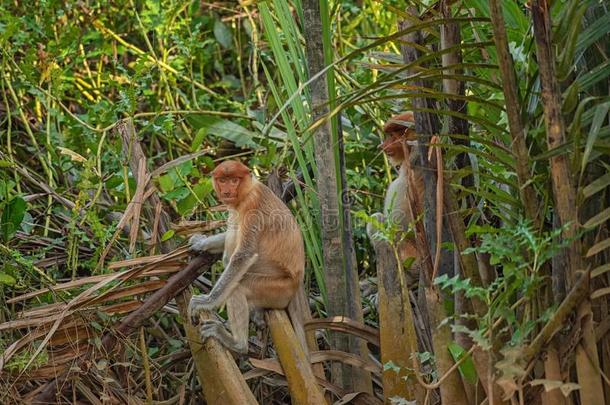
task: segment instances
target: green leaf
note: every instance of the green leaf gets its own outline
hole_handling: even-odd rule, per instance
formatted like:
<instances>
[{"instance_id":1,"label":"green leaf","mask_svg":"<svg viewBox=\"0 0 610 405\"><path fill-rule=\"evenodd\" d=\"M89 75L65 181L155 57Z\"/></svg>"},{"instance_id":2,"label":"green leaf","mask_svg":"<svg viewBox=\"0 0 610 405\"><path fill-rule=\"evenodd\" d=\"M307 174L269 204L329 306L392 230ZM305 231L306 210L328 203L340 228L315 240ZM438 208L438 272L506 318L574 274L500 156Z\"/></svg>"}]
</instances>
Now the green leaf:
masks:
<instances>
[{"instance_id":1,"label":"green leaf","mask_svg":"<svg viewBox=\"0 0 610 405\"><path fill-rule=\"evenodd\" d=\"M197 132L193 140L191 147L191 152L195 152L201 145L205 138L207 134L207 129L205 128L200 128Z\"/></svg>"},{"instance_id":2,"label":"green leaf","mask_svg":"<svg viewBox=\"0 0 610 405\"><path fill-rule=\"evenodd\" d=\"M214 24L213 32L216 39L224 49L231 49L233 45L232 40L233 36L230 28L221 21L222 20L217 19Z\"/></svg>"},{"instance_id":3,"label":"green leaf","mask_svg":"<svg viewBox=\"0 0 610 405\"><path fill-rule=\"evenodd\" d=\"M237 147L241 147L245 146L250 147L255 147L258 145L253 141L254 133L246 128L232 121L201 115L191 115L187 117L187 121L195 128L199 130L205 129L207 134L209 134L227 139L235 143Z\"/></svg>"},{"instance_id":4,"label":"green leaf","mask_svg":"<svg viewBox=\"0 0 610 405\"><path fill-rule=\"evenodd\" d=\"M175 232L176 231L172 229L170 230L169 230L162 235L161 241L163 242L168 240L174 236Z\"/></svg>"},{"instance_id":5,"label":"green leaf","mask_svg":"<svg viewBox=\"0 0 610 405\"><path fill-rule=\"evenodd\" d=\"M579 35L576 48L577 48L578 52L583 52L597 41L604 36L608 34L608 28L610 25L610 13L603 13L595 22L587 21L588 25L584 29Z\"/></svg>"},{"instance_id":6,"label":"green leaf","mask_svg":"<svg viewBox=\"0 0 610 405\"><path fill-rule=\"evenodd\" d=\"M180 187L164 195L165 200L177 200L177 201L181 200L185 198L190 194L190 190L186 187Z\"/></svg>"},{"instance_id":7,"label":"green leaf","mask_svg":"<svg viewBox=\"0 0 610 405\"><path fill-rule=\"evenodd\" d=\"M383 371L387 371L389 370L393 371L397 373L400 372L400 367L398 366L390 360L384 364L383 365Z\"/></svg>"},{"instance_id":8,"label":"green leaf","mask_svg":"<svg viewBox=\"0 0 610 405\"><path fill-rule=\"evenodd\" d=\"M587 164L589 161L589 157L593 149L594 144L598 137L601 128L605 120L607 115L610 108L610 102L605 103L601 104L596 107L594 116L587 140L581 163L581 176L583 175Z\"/></svg>"},{"instance_id":9,"label":"green leaf","mask_svg":"<svg viewBox=\"0 0 610 405\"><path fill-rule=\"evenodd\" d=\"M0 273L0 285L14 286L16 283L16 279L10 275L9 275L5 273Z\"/></svg>"},{"instance_id":10,"label":"green leaf","mask_svg":"<svg viewBox=\"0 0 610 405\"><path fill-rule=\"evenodd\" d=\"M606 61L596 66L590 70L586 73L576 79L579 83L579 85L582 91L586 91L599 82L607 79L608 75L610 75L610 60L606 60Z\"/></svg>"},{"instance_id":11,"label":"green leaf","mask_svg":"<svg viewBox=\"0 0 610 405\"><path fill-rule=\"evenodd\" d=\"M168 174L159 177L159 184L161 189L164 193L168 193L172 191L174 189L175 185L174 179Z\"/></svg>"},{"instance_id":12,"label":"green leaf","mask_svg":"<svg viewBox=\"0 0 610 405\"><path fill-rule=\"evenodd\" d=\"M108 189L113 189L117 187L122 184L123 184L123 180L122 176L118 175L115 175L111 177L105 182L105 187Z\"/></svg>"},{"instance_id":13,"label":"green leaf","mask_svg":"<svg viewBox=\"0 0 610 405\"><path fill-rule=\"evenodd\" d=\"M610 173L608 173L595 180L583 188L583 194L585 198L588 198L600 191L606 188L610 183Z\"/></svg>"},{"instance_id":14,"label":"green leaf","mask_svg":"<svg viewBox=\"0 0 610 405\"><path fill-rule=\"evenodd\" d=\"M182 163L175 168L176 173L178 176L183 178L192 174L193 170L193 164L192 160L189 160Z\"/></svg>"},{"instance_id":15,"label":"green leaf","mask_svg":"<svg viewBox=\"0 0 610 405\"><path fill-rule=\"evenodd\" d=\"M458 369L467 382L473 385L476 384L478 379L477 374L472 358L467 353L459 344L453 342L449 344L448 348L455 362L457 362L467 355L467 357L458 367Z\"/></svg>"},{"instance_id":16,"label":"green leaf","mask_svg":"<svg viewBox=\"0 0 610 405\"><path fill-rule=\"evenodd\" d=\"M410 269L415 262L416 258L414 257L408 257L404 260L403 265L403 269L407 270Z\"/></svg>"},{"instance_id":17,"label":"green leaf","mask_svg":"<svg viewBox=\"0 0 610 405\"><path fill-rule=\"evenodd\" d=\"M200 183L196 184L192 187L193 191L199 200L204 200L204 198L208 196L213 190L213 186L212 182L210 178L205 178L200 181Z\"/></svg>"},{"instance_id":18,"label":"green leaf","mask_svg":"<svg viewBox=\"0 0 610 405\"><path fill-rule=\"evenodd\" d=\"M492 346L490 342L484 334L483 331L477 329L473 330L468 329L466 326L459 324L452 325L452 329L454 333L460 333L458 332L466 333L470 338L484 350L490 350Z\"/></svg>"},{"instance_id":19,"label":"green leaf","mask_svg":"<svg viewBox=\"0 0 610 405\"><path fill-rule=\"evenodd\" d=\"M582 30L582 26L581 22L584 14L587 9L587 4L579 0L571 2L573 9L569 17L567 38L562 43L563 51L559 57L559 61L557 69L559 78L564 78L569 74L572 69L577 40Z\"/></svg>"},{"instance_id":20,"label":"green leaf","mask_svg":"<svg viewBox=\"0 0 610 405\"><path fill-rule=\"evenodd\" d=\"M27 205L24 199L18 196L12 199L5 207L0 220L0 231L4 240L8 242L19 228L24 217Z\"/></svg>"}]
</instances>

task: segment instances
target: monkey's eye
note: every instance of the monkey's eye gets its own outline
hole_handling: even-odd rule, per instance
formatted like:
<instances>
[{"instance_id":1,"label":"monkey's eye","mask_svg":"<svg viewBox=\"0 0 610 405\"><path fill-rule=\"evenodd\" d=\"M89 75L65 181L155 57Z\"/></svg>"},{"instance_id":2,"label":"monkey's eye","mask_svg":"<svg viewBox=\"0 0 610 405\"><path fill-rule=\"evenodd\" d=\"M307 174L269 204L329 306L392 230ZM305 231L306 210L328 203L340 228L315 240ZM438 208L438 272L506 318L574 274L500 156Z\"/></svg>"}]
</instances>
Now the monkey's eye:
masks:
<instances>
[{"instance_id":1,"label":"monkey's eye","mask_svg":"<svg viewBox=\"0 0 610 405\"><path fill-rule=\"evenodd\" d=\"M230 179L230 183L233 185L237 185L239 182L239 178L235 177Z\"/></svg>"},{"instance_id":2,"label":"monkey's eye","mask_svg":"<svg viewBox=\"0 0 610 405\"><path fill-rule=\"evenodd\" d=\"M220 177L218 180L219 182L223 184L226 183L227 179L223 177Z\"/></svg>"}]
</instances>

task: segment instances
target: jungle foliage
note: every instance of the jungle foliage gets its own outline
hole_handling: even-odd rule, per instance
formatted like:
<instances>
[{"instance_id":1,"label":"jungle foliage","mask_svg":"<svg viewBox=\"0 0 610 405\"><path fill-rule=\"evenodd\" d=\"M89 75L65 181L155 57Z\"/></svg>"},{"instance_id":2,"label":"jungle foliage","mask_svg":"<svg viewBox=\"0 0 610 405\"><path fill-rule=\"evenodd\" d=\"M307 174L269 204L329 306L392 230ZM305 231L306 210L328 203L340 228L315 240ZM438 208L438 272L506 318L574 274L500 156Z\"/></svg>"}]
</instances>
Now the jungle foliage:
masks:
<instances>
[{"instance_id":1,"label":"jungle foliage","mask_svg":"<svg viewBox=\"0 0 610 405\"><path fill-rule=\"evenodd\" d=\"M610 109L610 4L604 0L519 1L447 0L319 2L323 70L312 76L311 32L312 2L279 0L228 2L158 0L66 1L0 1L0 379L2 403L30 401L63 374L58 401L191 403L214 402L205 388L205 359L192 355L196 333L183 317L187 291L153 311L148 298L168 285L165 281L188 265L184 240L192 232L215 232L226 216L217 207L208 173L225 157L245 160L261 180L274 179L293 191L288 203L302 227L307 256L306 288L314 319L342 313L355 319L315 324L319 349L311 354L316 377L324 377L329 400L398 403L482 403L486 397L490 402L601 404L610 400L610 267L609 263ZM442 275L413 288L414 297L437 295L434 302L411 308L408 288L394 293L384 287L377 269L387 266L399 274L413 263L388 263L396 233L390 226L382 230L385 248L377 249L365 235L371 212L381 211L385 189L395 172L378 148L385 119L404 110L415 110L418 129L434 118L439 126L420 145L437 159L428 186L440 211L426 210L412 229L443 251ZM287 404L289 393L267 330L251 333L250 362L230 363L239 385L243 375L252 392L244 401ZM384 350L396 344L382 328L385 314L409 313L419 338L417 351L385 362ZM326 196L319 193L321 167L316 161L316 136L325 129L332 140L332 159L326 163L333 173L338 204L337 223L325 221ZM325 259L324 233L332 226L340 228L339 274L357 273L359 294L327 288L337 282ZM194 288L208 290L223 268L208 262ZM338 340L337 329L368 343L369 357L349 341L337 351ZM124 321L139 310L148 315L129 327ZM439 240L430 224L443 224L447 238ZM325 80L327 94L314 94L316 79ZM285 324L274 314L276 340ZM225 355L208 346L203 356ZM454 27L457 40L448 42L448 27ZM386 300L386 294L404 294L401 300ZM448 375L457 376L457 386L447 384ZM313 101L323 99L323 115ZM290 349L276 345L280 356ZM456 361L458 373L448 370Z\"/></svg>"}]
</instances>

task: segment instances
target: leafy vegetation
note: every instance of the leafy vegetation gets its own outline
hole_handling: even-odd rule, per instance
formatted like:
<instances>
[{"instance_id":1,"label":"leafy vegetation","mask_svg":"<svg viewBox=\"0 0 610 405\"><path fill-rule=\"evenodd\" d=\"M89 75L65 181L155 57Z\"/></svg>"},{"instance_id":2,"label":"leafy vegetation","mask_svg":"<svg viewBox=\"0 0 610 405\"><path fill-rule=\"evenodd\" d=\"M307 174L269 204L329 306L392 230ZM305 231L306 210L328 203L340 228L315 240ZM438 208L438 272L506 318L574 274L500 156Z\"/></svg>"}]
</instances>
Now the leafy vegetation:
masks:
<instances>
[{"instance_id":1,"label":"leafy vegetation","mask_svg":"<svg viewBox=\"0 0 610 405\"><path fill-rule=\"evenodd\" d=\"M170 0L65 2L48 0L33 3L0 1L0 301L0 382L2 403L31 400L30 394L68 369L72 394L63 393L62 401L186 400L199 404L203 397L180 298L146 320L139 337L114 335L118 324L164 286L164 280L186 266L185 237L192 232L212 232L223 224L208 174L224 158L235 157L247 162L261 179L278 176L284 184L297 185L290 206L302 227L307 256L307 290L315 319L335 312L324 256L322 207L315 140L320 127L329 124L336 178L340 209L349 209L356 268L361 288L364 325L379 330L383 302L376 250L364 231L371 213L381 211L385 189L395 173L379 149L382 123L395 113L414 109L418 128L425 112L439 118L438 141L431 151L441 150L440 169L434 174L445 195L439 199L447 235L441 244L446 268L457 260L460 274L445 274L411 292L421 298L424 288L442 289L442 317L436 325L426 324L426 308L412 307L421 351L380 365L365 359L356 365L377 377L367 399L390 398L392 404L419 400L417 389L428 390L427 401L448 401L446 370L439 356L437 326L450 326L451 353L461 375L466 403L481 403L483 396L529 403L542 399L565 403L603 403L610 375L608 230L609 142L610 13L608 1L555 0L548 9L551 62L558 99L549 99L542 31L533 21L546 2L461 0L394 2L319 2L328 113L319 120L312 119L311 62L306 45L308 3L299 1L185 2ZM266 331L251 336L250 356L260 360L242 366L255 396L261 403L286 403L288 394L271 380ZM196 282L194 288L208 289L222 269L218 264ZM145 182L130 158L140 146L145 157ZM513 61L503 60L498 18L506 29L506 45ZM456 25L461 39L447 48L445 27ZM119 339L122 356L106 354L108 336ZM345 356L327 359L326 376L336 383L330 360L355 365ZM388 226L381 233L385 243L396 244L397 229ZM400 377L398 391L383 392L390 374ZM358 383L332 391L336 397L347 399ZM322 349L333 348L331 335L325 331L318 340ZM343 241L344 271L349 272L351 248ZM90 360L91 372L72 364L76 357ZM418 216L416 223L442 219L429 211ZM135 127L137 143L124 135L127 121ZM380 348L368 347L381 360L385 344L382 330ZM420 52L415 61L405 58L405 47ZM506 71L516 76L512 100ZM457 119L465 123L467 133L452 130ZM372 331L351 327L352 334L361 337ZM460 92L450 91L448 80L464 86ZM447 65L447 55L460 54L460 61ZM431 100L430 107L418 108L417 99ZM435 240L434 231L426 228L427 240ZM163 203L150 205L152 193ZM420 44L409 36L420 32ZM163 228L165 214L172 227ZM573 195L573 205L561 202ZM340 228L350 228L341 216Z\"/></svg>"}]
</instances>

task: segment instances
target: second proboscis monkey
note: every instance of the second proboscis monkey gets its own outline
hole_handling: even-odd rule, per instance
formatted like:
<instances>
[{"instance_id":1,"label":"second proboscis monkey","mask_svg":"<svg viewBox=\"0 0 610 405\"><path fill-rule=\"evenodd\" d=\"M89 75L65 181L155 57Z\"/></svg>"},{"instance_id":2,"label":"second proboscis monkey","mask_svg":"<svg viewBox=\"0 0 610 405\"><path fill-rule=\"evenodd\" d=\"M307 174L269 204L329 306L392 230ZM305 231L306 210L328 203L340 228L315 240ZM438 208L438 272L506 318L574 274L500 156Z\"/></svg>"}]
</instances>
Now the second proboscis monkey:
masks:
<instances>
[{"instance_id":1,"label":"second proboscis monkey","mask_svg":"<svg viewBox=\"0 0 610 405\"><path fill-rule=\"evenodd\" d=\"M400 231L397 236L396 245L401 263L410 258L416 259L409 274L412 282L417 279L418 257L415 241L413 237L405 234L414 220L407 197L407 189L409 185L409 176L414 177L407 154L411 153L413 149L411 145L416 141L416 133L414 129L414 117L412 112L407 112L394 116L383 127L385 138L380 147L393 167L398 167L398 177L389 184L385 197L383 214L375 213L372 217L381 222L390 222L398 226ZM376 231L370 222L367 226L367 233L370 239L374 240ZM422 178L413 179L412 184L419 186L415 193L421 193L423 189Z\"/></svg>"},{"instance_id":2,"label":"second proboscis monkey","mask_svg":"<svg viewBox=\"0 0 610 405\"><path fill-rule=\"evenodd\" d=\"M214 337L231 350L244 354L248 351L249 314L251 310L272 309L284 309L290 304L303 279L305 257L302 237L297 222L288 208L270 189L253 177L248 167L237 161L225 161L216 167L212 173L213 183L218 199L228 207L229 214L226 233L211 236L195 235L190 238L190 250L198 252L223 253L224 271L208 295L193 295L188 309L191 318L196 318L200 311L212 310L226 304L230 328L230 333L219 320L207 320L201 325L200 332L202 338ZM290 318L295 322L293 313Z\"/></svg>"}]
</instances>

